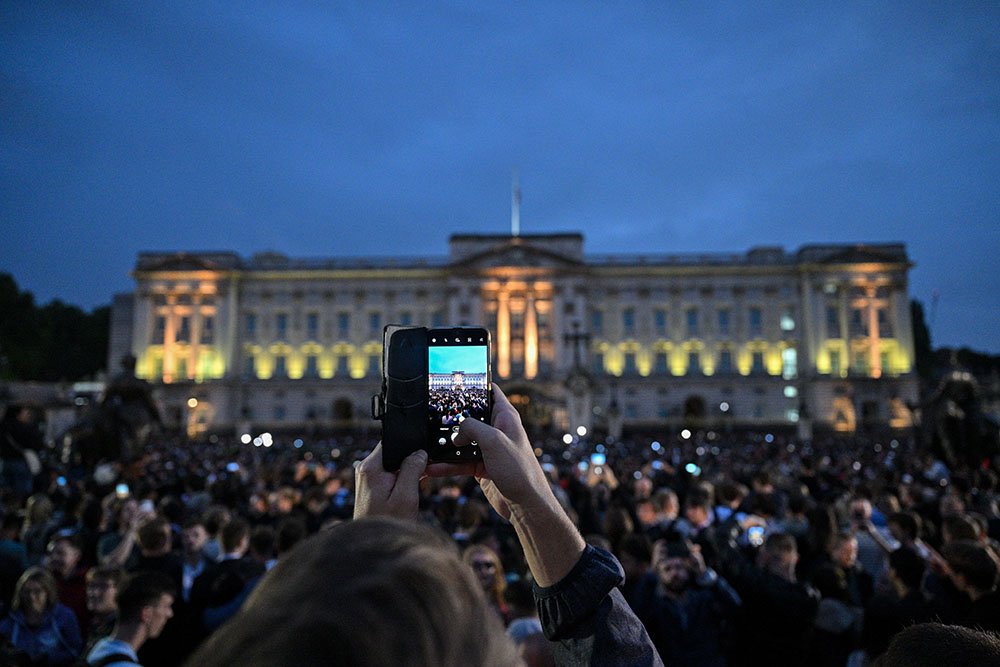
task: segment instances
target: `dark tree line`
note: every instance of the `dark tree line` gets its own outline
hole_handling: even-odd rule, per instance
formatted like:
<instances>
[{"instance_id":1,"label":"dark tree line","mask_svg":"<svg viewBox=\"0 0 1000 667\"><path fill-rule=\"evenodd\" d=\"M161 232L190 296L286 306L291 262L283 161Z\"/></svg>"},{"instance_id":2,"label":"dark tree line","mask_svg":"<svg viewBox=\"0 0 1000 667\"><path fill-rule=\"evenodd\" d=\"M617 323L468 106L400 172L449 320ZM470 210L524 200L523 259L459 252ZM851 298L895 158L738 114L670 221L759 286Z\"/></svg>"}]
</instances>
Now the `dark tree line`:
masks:
<instances>
[{"instance_id":1,"label":"dark tree line","mask_svg":"<svg viewBox=\"0 0 1000 667\"><path fill-rule=\"evenodd\" d=\"M20 290L12 275L0 272L0 379L26 381L73 381L90 378L106 367L110 322L110 306L99 307L88 313L75 306L56 300L41 306L37 305L32 293Z\"/></svg>"}]
</instances>

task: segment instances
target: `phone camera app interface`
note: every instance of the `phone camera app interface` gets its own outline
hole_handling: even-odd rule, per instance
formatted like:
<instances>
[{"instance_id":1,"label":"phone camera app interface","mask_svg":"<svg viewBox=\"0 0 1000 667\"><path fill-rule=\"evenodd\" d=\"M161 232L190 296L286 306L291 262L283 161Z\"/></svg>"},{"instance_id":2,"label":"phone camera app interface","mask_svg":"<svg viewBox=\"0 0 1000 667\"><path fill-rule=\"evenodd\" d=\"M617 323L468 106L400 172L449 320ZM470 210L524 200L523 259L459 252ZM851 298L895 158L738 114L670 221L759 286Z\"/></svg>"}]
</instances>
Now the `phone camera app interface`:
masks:
<instances>
[{"instance_id":1,"label":"phone camera app interface","mask_svg":"<svg viewBox=\"0 0 1000 667\"><path fill-rule=\"evenodd\" d=\"M488 370L488 349L484 340L482 345L477 344L482 339L450 336L434 338L428 349L429 404L429 419L435 443L439 446L449 445L456 437L460 423L470 417L488 422L489 401Z\"/></svg>"}]
</instances>

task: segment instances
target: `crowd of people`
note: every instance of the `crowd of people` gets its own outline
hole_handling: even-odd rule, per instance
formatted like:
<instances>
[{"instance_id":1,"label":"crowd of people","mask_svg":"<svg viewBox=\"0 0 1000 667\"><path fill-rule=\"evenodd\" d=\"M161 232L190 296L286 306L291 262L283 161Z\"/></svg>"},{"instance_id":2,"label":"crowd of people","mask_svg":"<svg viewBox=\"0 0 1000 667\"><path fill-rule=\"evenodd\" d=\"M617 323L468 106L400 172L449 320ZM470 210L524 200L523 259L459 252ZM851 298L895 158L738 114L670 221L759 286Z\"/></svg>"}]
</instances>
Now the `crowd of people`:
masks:
<instances>
[{"instance_id":1,"label":"crowd of people","mask_svg":"<svg viewBox=\"0 0 1000 667\"><path fill-rule=\"evenodd\" d=\"M444 388L434 388L429 391L429 405L432 424L451 425L461 423L464 419L488 414L488 392L485 388L454 386Z\"/></svg>"},{"instance_id":2,"label":"crowd of people","mask_svg":"<svg viewBox=\"0 0 1000 667\"><path fill-rule=\"evenodd\" d=\"M1000 484L997 460L952 470L908 436L825 435L803 442L787 434L687 430L618 439L577 438L567 445L558 434L531 434L528 449L538 462L538 479L588 545L583 554L571 543L572 560L550 581L552 562L540 559L517 513L510 515L486 471L430 466L414 477L413 517L462 553L448 567L465 571L527 665L610 664L593 641L586 655L564 645L580 627L563 628L572 608L554 594L579 558L603 577L620 564L613 598L596 618L638 619L630 654L615 663L680 665L885 665L931 636L958 655L998 655L1000 624ZM0 629L7 662L25 665L115 664L174 665L233 645L231 617L254 629L255 610L279 590L278 576L326 590L327 582L309 581L305 555L293 548L307 537L335 533L373 513L363 480L379 450L377 441L355 435L309 442L293 437L242 441L218 435L195 443L179 436L155 438L134 465L85 469L62 464L30 434L28 414L17 407L13 440L41 453L42 470L25 473L21 451L3 449L2 532L0 540Z\"/></svg>"}]
</instances>

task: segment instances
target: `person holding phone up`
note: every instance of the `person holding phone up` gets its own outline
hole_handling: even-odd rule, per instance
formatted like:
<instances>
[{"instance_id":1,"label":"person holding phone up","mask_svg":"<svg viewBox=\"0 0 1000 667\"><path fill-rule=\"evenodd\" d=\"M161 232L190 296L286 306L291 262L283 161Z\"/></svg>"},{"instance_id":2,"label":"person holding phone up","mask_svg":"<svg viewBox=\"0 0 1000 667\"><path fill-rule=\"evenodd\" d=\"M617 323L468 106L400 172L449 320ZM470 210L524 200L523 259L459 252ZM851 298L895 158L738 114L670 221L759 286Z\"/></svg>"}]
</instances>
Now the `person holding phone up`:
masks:
<instances>
[{"instance_id":1,"label":"person holding phone up","mask_svg":"<svg viewBox=\"0 0 1000 667\"><path fill-rule=\"evenodd\" d=\"M433 665L522 665L497 616L489 608L477 581L445 534L411 520L417 517L420 479L424 476L474 475L494 509L514 525L535 582L534 593L544 632L553 643L557 665L663 665L646 631L616 587L623 581L623 569L611 554L587 545L555 498L513 406L494 383L492 426L471 418L464 420L454 443L460 447L477 443L483 455L479 462L429 464L423 449L407 457L397 473L383 470L380 445L357 467L355 520L305 540L272 570L235 618L211 637L192 658L190 665L256 664Z\"/></svg>"}]
</instances>

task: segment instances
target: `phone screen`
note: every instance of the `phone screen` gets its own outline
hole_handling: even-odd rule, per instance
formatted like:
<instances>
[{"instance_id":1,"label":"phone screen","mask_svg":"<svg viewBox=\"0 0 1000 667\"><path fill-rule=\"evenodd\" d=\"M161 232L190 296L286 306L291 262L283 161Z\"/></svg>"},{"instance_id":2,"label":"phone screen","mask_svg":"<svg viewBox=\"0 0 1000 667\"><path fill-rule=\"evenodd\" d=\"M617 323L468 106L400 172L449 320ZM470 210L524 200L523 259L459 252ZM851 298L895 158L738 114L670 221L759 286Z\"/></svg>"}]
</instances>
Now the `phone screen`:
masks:
<instances>
[{"instance_id":1,"label":"phone screen","mask_svg":"<svg viewBox=\"0 0 1000 667\"><path fill-rule=\"evenodd\" d=\"M431 329L428 334L428 410L431 460L462 460L479 456L478 446L459 448L452 445L461 422L470 417L489 423L491 412L490 338L487 330L480 328Z\"/></svg>"}]
</instances>

